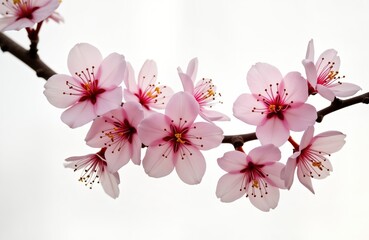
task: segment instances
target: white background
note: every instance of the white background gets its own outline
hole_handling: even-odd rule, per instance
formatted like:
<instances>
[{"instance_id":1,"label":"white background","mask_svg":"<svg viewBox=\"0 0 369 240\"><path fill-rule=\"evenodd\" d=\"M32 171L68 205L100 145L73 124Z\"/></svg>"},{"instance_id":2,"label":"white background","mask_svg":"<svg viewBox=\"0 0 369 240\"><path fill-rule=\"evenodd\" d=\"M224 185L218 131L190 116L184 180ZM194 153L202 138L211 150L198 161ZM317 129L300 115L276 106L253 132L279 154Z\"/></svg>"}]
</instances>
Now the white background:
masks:
<instances>
[{"instance_id":1,"label":"white background","mask_svg":"<svg viewBox=\"0 0 369 240\"><path fill-rule=\"evenodd\" d=\"M63 167L64 158L96 152L85 145L84 138L89 126L71 130L59 120L62 110L49 105L42 92L45 81L36 77L34 72L10 54L0 52L0 240L105 239L367 239L369 232L368 142L369 130L369 106L360 104L327 116L316 128L317 133L329 130L339 130L347 135L347 143L341 151L330 157L335 170L327 179L313 181L316 194L312 194L296 181L290 191L282 191L279 206L268 213L262 212L252 206L248 199L242 198L232 203L221 203L215 196L216 181L225 173L217 166L216 159L232 148L228 144L204 153L207 161L207 171L200 185L190 186L181 182L175 172L165 178L155 179L147 176L141 168L130 163L121 169L120 197L114 200L105 194L98 184L91 191L78 181L79 174ZM308 41L313 37L316 48L316 58L324 49L335 48L341 57L341 73L348 81L361 85L363 93L369 90L368 62L369 46L369 1L272 1L196 1L192 0L172 1L94 1L86 0L72 1L64 0L58 11L65 17L65 24L48 23L43 26L39 52L42 59L58 73L68 73L66 60L69 51L77 42L88 42L98 47L105 56L112 52L124 54L138 72L146 58L154 59L158 65L160 82L170 85L178 92L182 88L176 71L177 65L185 69L189 60L194 57L199 57L199 77L212 77L223 96L224 104L217 108L232 117L232 121L220 124L226 134L254 132L255 127L246 125L232 116L232 104L240 93L248 92L245 76L255 62L267 62L276 66L285 74L290 71L304 71L300 61L304 58ZM6 33L24 46L28 45L25 30ZM282 149L284 162L292 151L287 142ZM327 101L316 96L313 100L321 107L328 105ZM259 144L255 141L244 145L247 152ZM301 134L293 134L298 142Z\"/></svg>"}]
</instances>

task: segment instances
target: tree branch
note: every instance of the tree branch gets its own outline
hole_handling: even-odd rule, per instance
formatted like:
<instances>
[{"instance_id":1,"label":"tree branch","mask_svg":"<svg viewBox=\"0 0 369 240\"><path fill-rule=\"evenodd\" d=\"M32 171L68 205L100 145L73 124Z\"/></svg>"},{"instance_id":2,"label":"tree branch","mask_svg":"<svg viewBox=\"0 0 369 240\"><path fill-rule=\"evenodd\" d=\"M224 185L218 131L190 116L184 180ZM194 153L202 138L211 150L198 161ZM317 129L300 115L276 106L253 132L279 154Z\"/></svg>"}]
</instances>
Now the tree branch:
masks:
<instances>
[{"instance_id":1,"label":"tree branch","mask_svg":"<svg viewBox=\"0 0 369 240\"><path fill-rule=\"evenodd\" d=\"M4 34L0 32L0 47L3 52L8 52L10 53L22 61L31 68L35 71L37 76L45 79L46 80L56 73L41 60L37 54L33 52L31 53L22 47Z\"/></svg>"}]
</instances>

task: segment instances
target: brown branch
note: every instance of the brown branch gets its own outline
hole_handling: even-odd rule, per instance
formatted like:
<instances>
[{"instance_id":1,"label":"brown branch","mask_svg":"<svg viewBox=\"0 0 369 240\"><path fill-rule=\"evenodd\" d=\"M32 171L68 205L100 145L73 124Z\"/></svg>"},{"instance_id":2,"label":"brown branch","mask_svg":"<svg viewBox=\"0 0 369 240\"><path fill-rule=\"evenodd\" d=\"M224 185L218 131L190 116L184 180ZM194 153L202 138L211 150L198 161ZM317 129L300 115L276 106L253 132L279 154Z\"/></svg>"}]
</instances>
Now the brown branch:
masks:
<instances>
[{"instance_id":1,"label":"brown branch","mask_svg":"<svg viewBox=\"0 0 369 240\"><path fill-rule=\"evenodd\" d=\"M8 52L15 56L17 58L24 62L27 65L35 71L37 76L45 79L46 80L47 80L53 75L57 73L55 72L42 61L37 54L33 50L31 53L22 47L4 34L0 32L0 47L3 52Z\"/></svg>"}]
</instances>

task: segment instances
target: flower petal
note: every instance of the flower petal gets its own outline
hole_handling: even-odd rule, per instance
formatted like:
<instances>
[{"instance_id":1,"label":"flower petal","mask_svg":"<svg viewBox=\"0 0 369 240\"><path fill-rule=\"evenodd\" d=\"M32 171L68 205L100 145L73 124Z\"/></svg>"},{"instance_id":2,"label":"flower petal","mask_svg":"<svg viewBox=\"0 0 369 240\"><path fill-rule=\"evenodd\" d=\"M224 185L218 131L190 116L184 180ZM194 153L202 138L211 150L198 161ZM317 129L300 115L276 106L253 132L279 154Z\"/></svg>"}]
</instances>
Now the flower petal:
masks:
<instances>
[{"instance_id":1,"label":"flower petal","mask_svg":"<svg viewBox=\"0 0 369 240\"><path fill-rule=\"evenodd\" d=\"M263 172L267 175L266 180L270 185L277 187L281 189L286 189L285 182L281 177L281 174L282 170L285 166L285 165L279 162L274 162L273 164L267 165L263 167Z\"/></svg>"},{"instance_id":2,"label":"flower petal","mask_svg":"<svg viewBox=\"0 0 369 240\"><path fill-rule=\"evenodd\" d=\"M279 200L280 192L279 194L279 189L273 186L269 185L268 188L268 194L263 195L263 197L252 195L251 196L252 190L251 183L250 186L248 190L248 195L251 203L257 208L261 210L266 212L277 207Z\"/></svg>"},{"instance_id":3,"label":"flower petal","mask_svg":"<svg viewBox=\"0 0 369 240\"><path fill-rule=\"evenodd\" d=\"M77 102L80 98L79 93L73 89L70 89L68 85L67 86L67 82L71 83L74 85L79 85L79 82L78 82L73 78L67 75L61 74L56 74L51 77L47 81L44 86L45 89L44 94L52 105L59 108L64 108L68 107Z\"/></svg>"},{"instance_id":4,"label":"flower petal","mask_svg":"<svg viewBox=\"0 0 369 240\"><path fill-rule=\"evenodd\" d=\"M117 54L118 53L113 53L109 55L102 61L100 66L96 75L97 79L99 79L99 87L106 89L111 89L112 87L116 87L120 85L122 83L125 72L126 67L126 63L123 55Z\"/></svg>"},{"instance_id":5,"label":"flower petal","mask_svg":"<svg viewBox=\"0 0 369 240\"><path fill-rule=\"evenodd\" d=\"M101 54L99 50L95 47L87 43L79 43L74 46L70 51L68 57L68 69L72 76L75 76L76 73L80 73L81 71L85 71L87 67L88 68L94 67L96 71L99 67L103 59Z\"/></svg>"},{"instance_id":6,"label":"flower petal","mask_svg":"<svg viewBox=\"0 0 369 240\"><path fill-rule=\"evenodd\" d=\"M265 106L261 101L257 101L257 98L250 94L241 94L236 100L233 105L233 113L235 117L249 124L255 125L259 125L262 121L263 122L265 118L265 114L261 114L266 107ZM256 109L263 109L259 112L253 110Z\"/></svg>"},{"instance_id":7,"label":"flower petal","mask_svg":"<svg viewBox=\"0 0 369 240\"><path fill-rule=\"evenodd\" d=\"M193 96L188 93L184 92L179 92L175 94L174 94L170 100L169 101L165 110L165 114L174 121L174 124L178 126L178 125L183 126L188 126L192 125L192 124L196 118L199 112L199 106L197 102Z\"/></svg>"},{"instance_id":8,"label":"flower petal","mask_svg":"<svg viewBox=\"0 0 369 240\"><path fill-rule=\"evenodd\" d=\"M167 135L167 131L164 129L170 129L170 119L166 116L162 114L158 113L155 113L146 118L139 124L138 129L138 135L144 145L149 146L155 146L162 142L163 141L162 139Z\"/></svg>"},{"instance_id":9,"label":"flower petal","mask_svg":"<svg viewBox=\"0 0 369 240\"><path fill-rule=\"evenodd\" d=\"M295 106L297 105L292 105L292 107L288 109L284 112L284 117L289 127L292 131L303 131L307 129L307 127L314 125L317 118L317 113L315 107L309 104L301 104L303 105Z\"/></svg>"},{"instance_id":10,"label":"flower petal","mask_svg":"<svg viewBox=\"0 0 369 240\"><path fill-rule=\"evenodd\" d=\"M314 194L314 190L312 184L311 178L309 174L305 174L303 171L303 167L302 166L298 166L297 169L297 175L300 182L308 189Z\"/></svg>"},{"instance_id":11,"label":"flower petal","mask_svg":"<svg viewBox=\"0 0 369 240\"><path fill-rule=\"evenodd\" d=\"M187 152L189 152L181 158L177 160L175 165L176 171L181 180L186 183L191 185L200 183L205 172L206 168L206 164L205 159L200 151L196 148L191 146L187 146L185 150L182 151Z\"/></svg>"},{"instance_id":12,"label":"flower petal","mask_svg":"<svg viewBox=\"0 0 369 240\"><path fill-rule=\"evenodd\" d=\"M97 94L96 100L97 98L95 105L94 103L94 108L97 115L102 115L109 111L117 108L120 107L122 100L122 89L120 86L109 91L106 91L98 95Z\"/></svg>"},{"instance_id":13,"label":"flower petal","mask_svg":"<svg viewBox=\"0 0 369 240\"><path fill-rule=\"evenodd\" d=\"M313 39L311 39L308 44L306 55L305 59L311 61L315 60L314 59L314 44Z\"/></svg>"},{"instance_id":14,"label":"flower petal","mask_svg":"<svg viewBox=\"0 0 369 240\"><path fill-rule=\"evenodd\" d=\"M94 113L94 108L91 102L89 101L84 101L76 104L64 111L61 116L61 120L70 127L73 128L79 127L91 121L97 116L95 112Z\"/></svg>"},{"instance_id":15,"label":"flower petal","mask_svg":"<svg viewBox=\"0 0 369 240\"><path fill-rule=\"evenodd\" d=\"M174 157L173 151L170 151L168 155L164 155L168 152L168 147L169 146L166 145L162 146L156 146L148 147L148 148L144 157L143 162L143 167L145 171L149 176L158 178L161 177L165 176L169 174L173 171L174 167Z\"/></svg>"},{"instance_id":16,"label":"flower petal","mask_svg":"<svg viewBox=\"0 0 369 240\"><path fill-rule=\"evenodd\" d=\"M247 82L250 89L253 94L261 94L265 93L265 88L267 88L270 84L275 85L276 83L280 83L283 77L282 76L279 70L275 67L269 64L265 63L256 63L256 64L252 66L247 75Z\"/></svg>"},{"instance_id":17,"label":"flower petal","mask_svg":"<svg viewBox=\"0 0 369 240\"><path fill-rule=\"evenodd\" d=\"M280 87L279 92L283 92L285 88L286 90L286 95L285 100L288 104L291 101L296 102L294 103L299 102L303 103L307 100L308 96L308 85L306 80L302 77L300 73L296 72L289 72L285 77Z\"/></svg>"},{"instance_id":18,"label":"flower petal","mask_svg":"<svg viewBox=\"0 0 369 240\"><path fill-rule=\"evenodd\" d=\"M122 167L128 163L132 155L132 152L129 143L125 141L124 144L114 145L110 147L108 147L105 153L105 158L107 163L107 167L108 171L113 173L116 172Z\"/></svg>"},{"instance_id":19,"label":"flower petal","mask_svg":"<svg viewBox=\"0 0 369 240\"><path fill-rule=\"evenodd\" d=\"M216 147L220 145L223 139L224 138L222 129L213 124L202 122L198 122L193 124L192 129L191 127L187 134L188 135L191 141L191 145L195 145L198 149L203 150L208 150Z\"/></svg>"},{"instance_id":20,"label":"flower petal","mask_svg":"<svg viewBox=\"0 0 369 240\"><path fill-rule=\"evenodd\" d=\"M362 89L357 85L350 83L340 83L333 85L329 86L329 89L332 90L336 97L349 97L357 93L357 92Z\"/></svg>"},{"instance_id":21,"label":"flower petal","mask_svg":"<svg viewBox=\"0 0 369 240\"><path fill-rule=\"evenodd\" d=\"M119 181L119 177L118 173L110 173L106 171L105 171L101 174L100 178L100 182L105 192L106 193L111 197L114 199L116 199L119 195L119 186L118 188Z\"/></svg>"},{"instance_id":22,"label":"flower petal","mask_svg":"<svg viewBox=\"0 0 369 240\"><path fill-rule=\"evenodd\" d=\"M321 133L315 136L311 142L311 149L322 152L326 154L330 154L338 151L342 148L345 143L345 139L346 135L340 132L336 131L329 131Z\"/></svg>"},{"instance_id":23,"label":"flower petal","mask_svg":"<svg viewBox=\"0 0 369 240\"><path fill-rule=\"evenodd\" d=\"M262 125L257 127L256 130L256 135L257 137L260 141L262 145L273 144L278 147L284 144L287 140L289 136L289 131L284 124L283 121L279 120L279 119L274 117L274 118L269 119Z\"/></svg>"},{"instance_id":24,"label":"flower petal","mask_svg":"<svg viewBox=\"0 0 369 240\"><path fill-rule=\"evenodd\" d=\"M318 84L316 88L317 88L318 93L323 97L330 101L333 101L335 99L335 95L333 91L330 89L322 85Z\"/></svg>"},{"instance_id":25,"label":"flower petal","mask_svg":"<svg viewBox=\"0 0 369 240\"><path fill-rule=\"evenodd\" d=\"M317 81L317 75L316 68L313 62L311 61L303 60L303 62L302 62L305 69L306 76L307 80L315 90L316 87Z\"/></svg>"},{"instance_id":26,"label":"flower petal","mask_svg":"<svg viewBox=\"0 0 369 240\"><path fill-rule=\"evenodd\" d=\"M272 144L268 144L263 146L257 147L253 149L249 152L248 159L250 159L253 163L262 165L263 164L269 164L280 160L281 156L281 152L280 151L277 147Z\"/></svg>"},{"instance_id":27,"label":"flower petal","mask_svg":"<svg viewBox=\"0 0 369 240\"><path fill-rule=\"evenodd\" d=\"M245 193L241 188L242 183L244 179L244 174L231 174L229 173L224 175L218 180L216 191L216 196L223 202L232 202L242 197Z\"/></svg>"},{"instance_id":28,"label":"flower petal","mask_svg":"<svg viewBox=\"0 0 369 240\"><path fill-rule=\"evenodd\" d=\"M190 78L194 82L196 78L198 67L198 60L197 58L193 58L188 64L187 68L186 73Z\"/></svg>"},{"instance_id":29,"label":"flower petal","mask_svg":"<svg viewBox=\"0 0 369 240\"><path fill-rule=\"evenodd\" d=\"M180 78L182 83L183 88L185 92L188 92L192 94L194 90L194 83L192 79L191 80L190 76L184 73L178 72Z\"/></svg>"},{"instance_id":30,"label":"flower petal","mask_svg":"<svg viewBox=\"0 0 369 240\"><path fill-rule=\"evenodd\" d=\"M240 171L244 169L247 165L247 161L246 160L247 156L244 152L236 151L231 151L224 153L223 157L219 158L218 159L217 161L219 166L224 170L230 173L240 173Z\"/></svg>"},{"instance_id":31,"label":"flower petal","mask_svg":"<svg viewBox=\"0 0 369 240\"><path fill-rule=\"evenodd\" d=\"M321 54L317 60L316 65L318 76L322 71L333 63L332 68L329 70L332 71L338 71L338 70L340 66L340 59L337 55L337 51L333 49L328 49Z\"/></svg>"},{"instance_id":32,"label":"flower petal","mask_svg":"<svg viewBox=\"0 0 369 240\"><path fill-rule=\"evenodd\" d=\"M138 80L138 86L141 90L145 91L149 86L150 85L155 85L156 80L158 75L157 68L155 61L151 60L146 60L141 69L139 73Z\"/></svg>"},{"instance_id":33,"label":"flower petal","mask_svg":"<svg viewBox=\"0 0 369 240\"><path fill-rule=\"evenodd\" d=\"M204 119L207 121L211 122L214 121L230 121L230 118L226 115L220 112L213 110L209 110L204 108L200 108L200 112L199 115Z\"/></svg>"},{"instance_id":34,"label":"flower petal","mask_svg":"<svg viewBox=\"0 0 369 240\"><path fill-rule=\"evenodd\" d=\"M304 149L310 145L311 143L312 138L313 140L314 130L314 126L311 126L307 128L302 137L301 140L299 148L300 150Z\"/></svg>"},{"instance_id":35,"label":"flower petal","mask_svg":"<svg viewBox=\"0 0 369 240\"><path fill-rule=\"evenodd\" d=\"M160 85L156 87L161 90L160 91L157 95L159 95L151 101L148 105L151 107L158 109L164 109L174 93L174 91L169 87L164 85Z\"/></svg>"},{"instance_id":36,"label":"flower petal","mask_svg":"<svg viewBox=\"0 0 369 240\"><path fill-rule=\"evenodd\" d=\"M134 71L130 63L128 62L126 62L126 70L124 76L124 82L129 92L131 92L133 94L137 92L138 92L138 87L135 81L135 78ZM127 99L126 101L128 101ZM126 89L125 90L126 92Z\"/></svg>"},{"instance_id":37,"label":"flower petal","mask_svg":"<svg viewBox=\"0 0 369 240\"><path fill-rule=\"evenodd\" d=\"M296 152L289 158L288 159L284 169L282 170L281 174L281 178L284 179L285 183L285 187L288 189L290 189L292 185L294 178L295 171L297 166L297 162L296 158L300 155L300 152Z\"/></svg>"}]
</instances>

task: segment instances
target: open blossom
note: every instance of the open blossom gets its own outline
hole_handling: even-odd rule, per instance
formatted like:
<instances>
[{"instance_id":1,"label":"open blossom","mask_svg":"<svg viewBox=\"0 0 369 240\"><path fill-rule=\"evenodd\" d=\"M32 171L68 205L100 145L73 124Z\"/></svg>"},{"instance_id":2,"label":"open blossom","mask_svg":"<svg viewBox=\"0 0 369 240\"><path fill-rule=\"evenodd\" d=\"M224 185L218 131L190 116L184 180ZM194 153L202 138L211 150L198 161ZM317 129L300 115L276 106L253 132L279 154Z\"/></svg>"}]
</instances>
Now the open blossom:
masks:
<instances>
[{"instance_id":1,"label":"open blossom","mask_svg":"<svg viewBox=\"0 0 369 240\"><path fill-rule=\"evenodd\" d=\"M112 173L107 170L107 164L104 156L106 148L102 148L100 151L95 154L91 154L80 156L70 157L66 159L65 167L74 169L74 171L81 170L81 175L78 180L83 183L91 189L95 183L101 183L104 190L108 195L115 199L119 196L119 190L118 186L120 182L119 174L116 172Z\"/></svg>"},{"instance_id":2,"label":"open blossom","mask_svg":"<svg viewBox=\"0 0 369 240\"><path fill-rule=\"evenodd\" d=\"M333 101L335 97L348 97L353 95L358 92L361 88L354 84L341 82L341 78L339 75L340 59L337 55L337 51L333 49L329 49L325 51L320 55L315 64L314 63L314 47L313 40L311 40L308 45L306 56L306 58L302 61L305 68L307 79L309 83L309 92L313 94L318 93L325 98L331 101Z\"/></svg>"},{"instance_id":3,"label":"open blossom","mask_svg":"<svg viewBox=\"0 0 369 240\"><path fill-rule=\"evenodd\" d=\"M137 129L138 125L144 117L144 114L141 105L135 102L128 102L123 104L123 106L109 112L95 119L85 139L88 145L92 147L99 147L101 148L106 147L107 149L105 153L106 160L108 164L108 170L115 173L131 159L135 164L139 165L141 162L141 150L142 144L138 136Z\"/></svg>"},{"instance_id":4,"label":"open blossom","mask_svg":"<svg viewBox=\"0 0 369 240\"><path fill-rule=\"evenodd\" d=\"M33 25L42 21L49 17L60 4L60 0L2 0L0 6L0 14L4 16L0 20L0 31L15 30L19 30L23 28L32 27Z\"/></svg>"},{"instance_id":5,"label":"open blossom","mask_svg":"<svg viewBox=\"0 0 369 240\"><path fill-rule=\"evenodd\" d=\"M44 93L50 103L55 106L61 108L65 108L69 107L61 116L62 121L72 128L79 127L91 121L99 115L102 115L107 112L120 106L122 99L122 90L119 86L123 80L126 64L124 56L116 53L112 53L104 59L98 49L91 45L86 43L80 43L73 47L70 52L68 58L68 66L71 76L63 74L57 74L51 77L45 85L45 89Z\"/></svg>"},{"instance_id":6,"label":"open blossom","mask_svg":"<svg viewBox=\"0 0 369 240\"><path fill-rule=\"evenodd\" d=\"M195 99L189 94L185 92L179 92L172 96L165 110L165 115L159 113L155 113L143 120L139 126L138 134L143 143L148 146L143 162L143 167L148 175L154 177L162 177L171 173L175 167L178 175L182 181L188 184L196 184L200 183L206 168L205 160L200 150L207 150L217 147L221 142L223 138L223 133L221 129L213 124L209 123L201 122L194 123L199 111L199 107Z\"/></svg>"},{"instance_id":7,"label":"open blossom","mask_svg":"<svg viewBox=\"0 0 369 240\"><path fill-rule=\"evenodd\" d=\"M234 116L243 121L249 124L256 125L256 135L262 144L272 144L279 146L285 143L290 135L290 130L295 131L304 131L309 126L313 125L317 117L316 109L312 106L305 103L308 97L308 89L306 80L297 72L290 72L283 78L278 69L266 63L258 63L252 66L247 75L247 82L252 94L243 94L238 97L233 106Z\"/></svg>"},{"instance_id":8,"label":"open blossom","mask_svg":"<svg viewBox=\"0 0 369 240\"><path fill-rule=\"evenodd\" d=\"M189 62L186 73L184 73L178 66L178 73L182 82L183 87L185 92L187 92L193 95L200 106L200 110L199 115L204 119L210 122L213 121L227 121L231 120L224 114L217 111L207 109L207 107L211 108L217 103L215 101L219 94L216 93L216 87L213 83L212 79L203 78L195 84L194 84L196 77L198 66L198 61L196 57Z\"/></svg>"},{"instance_id":9,"label":"open blossom","mask_svg":"<svg viewBox=\"0 0 369 240\"><path fill-rule=\"evenodd\" d=\"M136 83L133 69L130 63L127 63L127 70L125 74L124 81L127 88L128 89L124 89L124 97L126 101L134 101L139 103L144 107L145 114L149 113L152 109L150 108L164 109L168 101L173 94L173 90L169 87L164 85L157 85L157 74L158 76L157 67L155 61L151 60L146 60L139 73L138 78L138 83Z\"/></svg>"},{"instance_id":10,"label":"open blossom","mask_svg":"<svg viewBox=\"0 0 369 240\"><path fill-rule=\"evenodd\" d=\"M217 185L216 194L223 202L231 202L236 200L245 195L250 199L250 201L254 206L263 211L268 211L275 208L278 204L279 198L279 188L284 189L284 182L280 177L281 170L283 169L284 165L278 162L281 157L281 153L279 149L270 143L269 145L260 146L250 151L248 155L240 151L233 151L225 153L223 157L218 159L219 166L228 173L222 176L219 180Z\"/></svg>"},{"instance_id":11,"label":"open blossom","mask_svg":"<svg viewBox=\"0 0 369 240\"><path fill-rule=\"evenodd\" d=\"M309 127L304 133L301 140L300 146L298 146L293 155L288 160L286 166L281 175L285 182L288 189L291 187L293 182L295 169L297 168L297 175L300 182L314 194L311 178L320 179L326 178L333 169L330 160L325 156L330 156L330 154L338 151L342 148L345 142L345 135L337 131L327 131L314 136L314 127Z\"/></svg>"}]
</instances>

